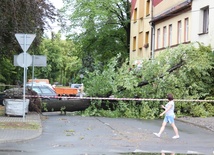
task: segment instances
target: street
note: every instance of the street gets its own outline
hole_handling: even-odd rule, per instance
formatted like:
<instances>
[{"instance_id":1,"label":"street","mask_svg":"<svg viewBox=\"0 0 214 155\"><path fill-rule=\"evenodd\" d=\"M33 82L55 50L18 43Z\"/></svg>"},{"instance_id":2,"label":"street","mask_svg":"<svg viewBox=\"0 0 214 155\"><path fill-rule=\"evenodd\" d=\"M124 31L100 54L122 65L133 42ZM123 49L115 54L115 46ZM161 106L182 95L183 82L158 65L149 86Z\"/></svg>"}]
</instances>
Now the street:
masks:
<instances>
[{"instance_id":1,"label":"street","mask_svg":"<svg viewBox=\"0 0 214 155\"><path fill-rule=\"evenodd\" d=\"M153 135L153 132L158 132L163 120L144 120L121 118L86 117L72 115L72 113L65 115L61 115L58 113L44 113L42 117L43 132L41 136L35 139L22 142L10 143L3 143L0 147L0 155L7 154L38 154L54 155L63 154L126 154L136 152L147 152L160 154L160 152L171 152L183 154L193 153L198 154L213 154L214 148L214 136L213 132L181 122L175 122L179 130L180 139L173 140L174 133L170 125L167 126L161 138L158 138Z\"/></svg>"}]
</instances>

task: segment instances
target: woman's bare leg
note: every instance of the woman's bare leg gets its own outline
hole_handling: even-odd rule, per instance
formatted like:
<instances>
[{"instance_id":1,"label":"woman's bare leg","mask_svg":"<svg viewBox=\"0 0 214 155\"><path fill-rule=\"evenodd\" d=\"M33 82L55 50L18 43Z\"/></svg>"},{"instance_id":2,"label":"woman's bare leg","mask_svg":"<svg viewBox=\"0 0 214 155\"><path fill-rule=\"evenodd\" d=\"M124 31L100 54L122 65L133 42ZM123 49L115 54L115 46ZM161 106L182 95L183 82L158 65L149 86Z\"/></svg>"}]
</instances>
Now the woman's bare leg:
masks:
<instances>
[{"instance_id":1,"label":"woman's bare leg","mask_svg":"<svg viewBox=\"0 0 214 155\"><path fill-rule=\"evenodd\" d=\"M164 130L167 123L168 122L163 122L159 132L158 134L161 135Z\"/></svg>"},{"instance_id":2,"label":"woman's bare leg","mask_svg":"<svg viewBox=\"0 0 214 155\"><path fill-rule=\"evenodd\" d=\"M172 123L171 126L172 126L175 133L175 136L179 136L177 127L176 127L175 123Z\"/></svg>"}]
</instances>

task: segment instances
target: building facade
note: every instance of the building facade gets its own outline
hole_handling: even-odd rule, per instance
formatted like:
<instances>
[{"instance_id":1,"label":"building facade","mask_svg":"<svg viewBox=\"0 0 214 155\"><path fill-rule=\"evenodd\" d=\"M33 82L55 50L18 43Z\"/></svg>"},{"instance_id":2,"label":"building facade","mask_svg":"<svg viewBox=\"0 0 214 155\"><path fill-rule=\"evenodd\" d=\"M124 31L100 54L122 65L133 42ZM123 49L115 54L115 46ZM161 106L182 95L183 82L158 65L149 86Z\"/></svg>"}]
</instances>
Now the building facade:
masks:
<instances>
[{"instance_id":1,"label":"building facade","mask_svg":"<svg viewBox=\"0 0 214 155\"><path fill-rule=\"evenodd\" d=\"M145 58L150 58L151 56L151 28L150 24L151 18L151 6L152 2L149 0L132 0L131 19L131 30L130 35L131 33L130 44L130 60L131 64L132 64L140 59Z\"/></svg>"},{"instance_id":2,"label":"building facade","mask_svg":"<svg viewBox=\"0 0 214 155\"><path fill-rule=\"evenodd\" d=\"M133 60L147 58L153 58L156 56L163 50L170 47L171 48L179 45L180 44L187 44L191 42L200 42L206 45L211 45L212 48L214 48L214 18L211 18L214 13L214 0L155 0L149 1L150 7L148 10L147 5L148 0L133 0L132 3L131 31L131 36L130 59L131 63ZM145 46L148 42L148 46L146 49ZM142 11L142 14L139 13ZM147 34L149 35L147 38Z\"/></svg>"},{"instance_id":3,"label":"building facade","mask_svg":"<svg viewBox=\"0 0 214 155\"><path fill-rule=\"evenodd\" d=\"M190 0L153 0L153 16L151 22L154 28L154 32L155 34L153 40L154 38L154 54L155 56L161 51L165 49L170 47L174 47L180 44L185 44L190 42L191 40L191 28L190 30L192 17L191 14L191 9L192 1Z\"/></svg>"},{"instance_id":4,"label":"building facade","mask_svg":"<svg viewBox=\"0 0 214 155\"><path fill-rule=\"evenodd\" d=\"M191 36L191 40L192 42L196 42L197 41L202 43L207 46L207 45L211 45L211 46L214 51L214 17L213 19L214 13L214 0L193 0L192 5L192 20L191 22L193 23L191 28L192 30Z\"/></svg>"}]
</instances>

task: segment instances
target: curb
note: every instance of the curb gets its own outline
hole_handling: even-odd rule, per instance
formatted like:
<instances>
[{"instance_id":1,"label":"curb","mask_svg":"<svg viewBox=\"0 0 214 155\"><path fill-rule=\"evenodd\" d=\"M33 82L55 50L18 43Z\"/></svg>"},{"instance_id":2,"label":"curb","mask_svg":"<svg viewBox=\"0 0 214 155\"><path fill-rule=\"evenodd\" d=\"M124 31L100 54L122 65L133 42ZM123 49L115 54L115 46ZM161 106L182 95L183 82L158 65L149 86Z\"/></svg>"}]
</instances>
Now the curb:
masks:
<instances>
[{"instance_id":1,"label":"curb","mask_svg":"<svg viewBox=\"0 0 214 155\"><path fill-rule=\"evenodd\" d=\"M214 129L213 129L210 127L202 125L197 122L195 123L190 120L186 120L179 118L174 119L177 121L178 121L189 124L200 127L201 128L203 128L210 131L214 132ZM194 118L193 117L193 119L194 119ZM205 119L206 119L206 118L205 117Z\"/></svg>"}]
</instances>

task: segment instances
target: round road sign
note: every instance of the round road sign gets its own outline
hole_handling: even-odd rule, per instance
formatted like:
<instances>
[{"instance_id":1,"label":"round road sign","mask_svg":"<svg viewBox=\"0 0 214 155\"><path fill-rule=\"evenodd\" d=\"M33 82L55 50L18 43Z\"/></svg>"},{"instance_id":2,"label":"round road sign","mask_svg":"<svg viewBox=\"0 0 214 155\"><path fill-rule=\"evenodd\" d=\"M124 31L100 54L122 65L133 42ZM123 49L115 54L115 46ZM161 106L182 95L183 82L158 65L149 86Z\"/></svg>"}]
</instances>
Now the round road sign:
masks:
<instances>
[{"instance_id":1,"label":"round road sign","mask_svg":"<svg viewBox=\"0 0 214 155\"><path fill-rule=\"evenodd\" d=\"M26 56L26 61L24 61L24 53L20 53L17 57L17 63L19 66L25 68L23 67L27 67L31 65L32 63L32 56L30 54L26 53L25 52Z\"/></svg>"}]
</instances>

